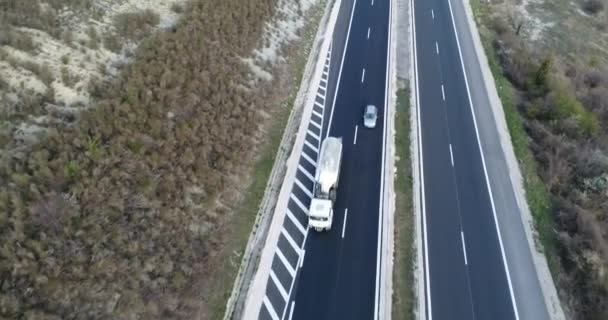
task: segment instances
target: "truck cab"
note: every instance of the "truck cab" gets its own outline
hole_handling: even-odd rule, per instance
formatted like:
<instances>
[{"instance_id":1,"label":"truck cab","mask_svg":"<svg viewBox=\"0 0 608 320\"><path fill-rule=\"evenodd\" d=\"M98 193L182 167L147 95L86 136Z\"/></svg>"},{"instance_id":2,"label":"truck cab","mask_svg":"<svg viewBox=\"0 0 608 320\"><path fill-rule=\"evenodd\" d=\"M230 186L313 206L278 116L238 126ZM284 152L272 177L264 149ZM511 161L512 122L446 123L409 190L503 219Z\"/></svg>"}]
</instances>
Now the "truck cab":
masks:
<instances>
[{"instance_id":1,"label":"truck cab","mask_svg":"<svg viewBox=\"0 0 608 320\"><path fill-rule=\"evenodd\" d=\"M326 230L330 230L332 225L333 217L333 205L331 200L321 199L312 199L311 201L309 213L309 225L313 228L318 231Z\"/></svg>"}]
</instances>

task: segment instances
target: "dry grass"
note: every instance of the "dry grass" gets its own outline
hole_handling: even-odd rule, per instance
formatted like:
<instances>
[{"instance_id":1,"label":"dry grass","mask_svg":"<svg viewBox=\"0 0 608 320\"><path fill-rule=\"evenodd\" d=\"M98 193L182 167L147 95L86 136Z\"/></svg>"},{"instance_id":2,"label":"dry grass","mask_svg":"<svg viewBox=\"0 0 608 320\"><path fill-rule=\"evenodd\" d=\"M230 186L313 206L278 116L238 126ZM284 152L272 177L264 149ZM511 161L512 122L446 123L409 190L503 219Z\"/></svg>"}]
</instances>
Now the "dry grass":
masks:
<instances>
[{"instance_id":1,"label":"dry grass","mask_svg":"<svg viewBox=\"0 0 608 320\"><path fill-rule=\"evenodd\" d=\"M117 82L109 86L99 79L88 83L99 97L99 104L79 114L79 121L61 130L51 130L45 140L0 159L0 278L5 280L0 288L0 317L13 319L29 317L72 319L106 318L181 319L219 317L226 287L232 284L231 261L236 261L250 228L252 212L274 158L271 151L281 130L281 120L289 109L279 109L285 98L285 78L278 76L271 82L258 82L256 90L248 90L253 74L239 57L248 56L258 44L264 25L273 15L276 2L268 0L245 4L237 0L213 0L189 3L183 20L170 32L151 36L139 50L132 65L124 69ZM50 110L65 117L75 117L72 107L48 106ZM245 179L253 168L241 159L259 159L254 178ZM245 187L241 181L251 181L255 187L251 194L242 195ZM275 116L274 125L260 115L260 110ZM67 78L71 77L69 60L64 67ZM255 153L262 147L271 148L262 153ZM228 238L227 231L239 235Z\"/></svg>"}]
</instances>

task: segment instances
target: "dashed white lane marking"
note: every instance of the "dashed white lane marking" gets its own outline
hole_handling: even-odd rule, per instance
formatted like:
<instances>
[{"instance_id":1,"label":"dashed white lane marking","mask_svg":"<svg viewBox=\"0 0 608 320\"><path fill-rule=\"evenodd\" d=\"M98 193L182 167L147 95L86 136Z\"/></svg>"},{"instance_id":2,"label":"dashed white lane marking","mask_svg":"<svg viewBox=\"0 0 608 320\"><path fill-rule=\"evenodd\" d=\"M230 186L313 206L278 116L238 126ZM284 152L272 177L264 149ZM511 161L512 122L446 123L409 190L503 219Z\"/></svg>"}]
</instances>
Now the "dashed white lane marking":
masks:
<instances>
[{"instance_id":1,"label":"dashed white lane marking","mask_svg":"<svg viewBox=\"0 0 608 320\"><path fill-rule=\"evenodd\" d=\"M441 87L442 95L443 100L445 101L445 97L444 86L442 83Z\"/></svg>"},{"instance_id":2,"label":"dashed white lane marking","mask_svg":"<svg viewBox=\"0 0 608 320\"><path fill-rule=\"evenodd\" d=\"M308 197L312 198L312 192L306 188L296 177L295 182L298 186Z\"/></svg>"},{"instance_id":3,"label":"dashed white lane marking","mask_svg":"<svg viewBox=\"0 0 608 320\"><path fill-rule=\"evenodd\" d=\"M344 216L343 227L341 236L343 239L345 234L345 230L347 219L348 209L346 207Z\"/></svg>"},{"instance_id":4,"label":"dashed white lane marking","mask_svg":"<svg viewBox=\"0 0 608 320\"><path fill-rule=\"evenodd\" d=\"M290 196L290 197L300 208L303 212L307 214L308 212L308 208L292 193Z\"/></svg>"},{"instance_id":5,"label":"dashed white lane marking","mask_svg":"<svg viewBox=\"0 0 608 320\"><path fill-rule=\"evenodd\" d=\"M438 42L436 42L436 54L439 54Z\"/></svg>"},{"instance_id":6,"label":"dashed white lane marking","mask_svg":"<svg viewBox=\"0 0 608 320\"><path fill-rule=\"evenodd\" d=\"M278 320L280 319L270 301L269 301L267 296L264 296L263 302L270 314L273 320Z\"/></svg>"},{"instance_id":7,"label":"dashed white lane marking","mask_svg":"<svg viewBox=\"0 0 608 320\"><path fill-rule=\"evenodd\" d=\"M285 289L276 276L273 270L271 268L270 276L272 280L275 284L284 300L288 300L288 294Z\"/></svg>"},{"instance_id":8,"label":"dashed white lane marking","mask_svg":"<svg viewBox=\"0 0 608 320\"><path fill-rule=\"evenodd\" d=\"M293 314L295 307L295 301L293 301L292 300L291 307L288 320L291 320L293 316Z\"/></svg>"},{"instance_id":9,"label":"dashed white lane marking","mask_svg":"<svg viewBox=\"0 0 608 320\"><path fill-rule=\"evenodd\" d=\"M361 84L362 83L364 82L365 74L365 68L363 68L361 80Z\"/></svg>"},{"instance_id":10,"label":"dashed white lane marking","mask_svg":"<svg viewBox=\"0 0 608 320\"><path fill-rule=\"evenodd\" d=\"M452 146L453 145L449 144L450 155L451 161L452 166L454 166L454 160L453 155Z\"/></svg>"},{"instance_id":11,"label":"dashed white lane marking","mask_svg":"<svg viewBox=\"0 0 608 320\"><path fill-rule=\"evenodd\" d=\"M287 209L287 215L293 223L303 235L306 231L305 229L289 209Z\"/></svg>"},{"instance_id":12,"label":"dashed white lane marking","mask_svg":"<svg viewBox=\"0 0 608 320\"><path fill-rule=\"evenodd\" d=\"M374 4L374 0L371 0L371 4L373 7Z\"/></svg>"},{"instance_id":13,"label":"dashed white lane marking","mask_svg":"<svg viewBox=\"0 0 608 320\"><path fill-rule=\"evenodd\" d=\"M353 144L356 145L358 130L358 125L356 125L355 128L354 139Z\"/></svg>"},{"instance_id":14,"label":"dashed white lane marking","mask_svg":"<svg viewBox=\"0 0 608 320\"><path fill-rule=\"evenodd\" d=\"M464 235L463 231L461 231L461 235L463 251L464 257L465 265L468 265L467 255L466 251L466 247L465 242Z\"/></svg>"},{"instance_id":15,"label":"dashed white lane marking","mask_svg":"<svg viewBox=\"0 0 608 320\"><path fill-rule=\"evenodd\" d=\"M367 35L367 39L369 39L370 35L370 29L372 28L368 27Z\"/></svg>"},{"instance_id":16,"label":"dashed white lane marking","mask_svg":"<svg viewBox=\"0 0 608 320\"><path fill-rule=\"evenodd\" d=\"M433 20L435 18L434 14L434 10L432 9L431 8L432 18Z\"/></svg>"},{"instance_id":17,"label":"dashed white lane marking","mask_svg":"<svg viewBox=\"0 0 608 320\"><path fill-rule=\"evenodd\" d=\"M314 182L314 176L308 172L305 168L300 165L298 165L298 170L302 172L309 180Z\"/></svg>"},{"instance_id":18,"label":"dashed white lane marking","mask_svg":"<svg viewBox=\"0 0 608 320\"><path fill-rule=\"evenodd\" d=\"M292 279L295 275L295 270L291 265L287 259L283 254L280 248L277 247L276 254L277 252L277 255L284 265L292 277Z\"/></svg>"}]
</instances>

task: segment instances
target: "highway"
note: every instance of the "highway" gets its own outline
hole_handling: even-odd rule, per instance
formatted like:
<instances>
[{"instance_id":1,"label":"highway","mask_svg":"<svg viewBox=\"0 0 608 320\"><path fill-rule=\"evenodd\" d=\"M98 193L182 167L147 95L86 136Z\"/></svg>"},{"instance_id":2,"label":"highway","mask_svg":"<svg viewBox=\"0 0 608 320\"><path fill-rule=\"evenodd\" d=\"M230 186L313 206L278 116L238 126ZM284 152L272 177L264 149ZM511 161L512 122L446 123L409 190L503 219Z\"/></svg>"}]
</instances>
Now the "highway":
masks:
<instances>
[{"instance_id":1,"label":"highway","mask_svg":"<svg viewBox=\"0 0 608 320\"><path fill-rule=\"evenodd\" d=\"M415 1L414 17L417 79L423 168L422 177L424 193L423 211L426 245L426 272L427 315L429 319L515 319L515 312L494 216L492 203L486 180L462 66L448 2L433 0L429 1Z\"/></svg>"},{"instance_id":2,"label":"highway","mask_svg":"<svg viewBox=\"0 0 608 320\"><path fill-rule=\"evenodd\" d=\"M424 284L423 302L425 319L486 319L501 320L524 319L545 320L549 318L529 249L503 155L489 105L487 92L464 17L463 2L444 0L412 0L413 64L412 94L415 98L420 187L421 220L423 261L419 262L423 271L420 279ZM342 0L315 107L296 177L285 220L277 246L259 319L382 319L380 285L385 276L380 272L384 257L380 255L383 238L383 203L387 129L385 113L387 98L391 0ZM343 138L343 159L332 230L321 233L306 228L305 213L309 204L318 146L327 135ZM368 104L375 104L379 110L378 126L372 130L362 126L363 108Z\"/></svg>"},{"instance_id":3,"label":"highway","mask_svg":"<svg viewBox=\"0 0 608 320\"><path fill-rule=\"evenodd\" d=\"M303 263L292 296L293 308L290 312L291 319L373 319L377 305L377 295L378 234L379 230L382 159L384 151L385 120L384 113L386 95L389 0L355 0L350 6L350 23L338 24L336 34L340 31L346 31L345 49L342 56L332 58L338 71L338 86L332 111L327 120L329 135L343 137L343 161L332 229L329 233L308 232ZM366 104L375 104L380 111L376 129L367 129L362 126L363 110Z\"/></svg>"}]
</instances>

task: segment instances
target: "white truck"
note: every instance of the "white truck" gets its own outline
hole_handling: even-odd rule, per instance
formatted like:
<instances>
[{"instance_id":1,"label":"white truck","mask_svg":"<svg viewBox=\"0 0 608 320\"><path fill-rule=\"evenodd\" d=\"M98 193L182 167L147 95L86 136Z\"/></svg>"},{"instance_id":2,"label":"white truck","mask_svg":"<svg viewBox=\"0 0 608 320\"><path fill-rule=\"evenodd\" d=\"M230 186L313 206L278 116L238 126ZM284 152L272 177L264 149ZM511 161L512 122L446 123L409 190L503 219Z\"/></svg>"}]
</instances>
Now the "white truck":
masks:
<instances>
[{"instance_id":1,"label":"white truck","mask_svg":"<svg viewBox=\"0 0 608 320\"><path fill-rule=\"evenodd\" d=\"M315 183L313 189L313 198L311 201L309 211L309 226L318 231L330 230L333 218L333 205L336 199L341 164L342 152L342 137L327 137L322 143L321 150L318 157L317 166L315 177Z\"/></svg>"}]
</instances>

